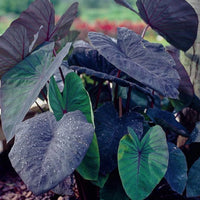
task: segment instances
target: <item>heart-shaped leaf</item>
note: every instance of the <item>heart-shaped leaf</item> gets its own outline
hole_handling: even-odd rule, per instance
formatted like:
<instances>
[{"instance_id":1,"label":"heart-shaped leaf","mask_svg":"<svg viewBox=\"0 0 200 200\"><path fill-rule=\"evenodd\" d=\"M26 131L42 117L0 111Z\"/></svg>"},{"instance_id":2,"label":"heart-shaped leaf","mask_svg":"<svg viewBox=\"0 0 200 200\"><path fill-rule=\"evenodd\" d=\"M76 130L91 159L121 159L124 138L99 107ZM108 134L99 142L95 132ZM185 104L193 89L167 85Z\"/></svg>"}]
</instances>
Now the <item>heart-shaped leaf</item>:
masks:
<instances>
[{"instance_id":1,"label":"heart-shaped leaf","mask_svg":"<svg viewBox=\"0 0 200 200\"><path fill-rule=\"evenodd\" d=\"M84 115L79 111L69 113L65 114L61 120L57 123L53 114L49 112L44 113L23 122L17 127L15 141L14 145L9 154L9 157L14 168L31 191L32 191L37 195L45 192L53 188L57 185L73 172L78 166L84 157L91 142L92 141L94 129L92 124L88 123Z\"/></svg>"},{"instance_id":2,"label":"heart-shaped leaf","mask_svg":"<svg viewBox=\"0 0 200 200\"><path fill-rule=\"evenodd\" d=\"M127 114L120 118L119 119L118 114L114 107L115 106L111 103L106 103L98 109L95 113L95 130L97 137L99 146L100 158L100 174L101 172L104 176L105 175L113 171L117 166L117 152L119 144L120 139L128 132L127 128L128 126L133 128L137 134L140 139L141 139L143 132L143 118L140 114L133 112Z\"/></svg>"},{"instance_id":3,"label":"heart-shaped leaf","mask_svg":"<svg viewBox=\"0 0 200 200\"><path fill-rule=\"evenodd\" d=\"M147 86L155 90L161 94L165 96L173 98L177 98L178 94L179 77L178 72L174 69L175 65L174 61L171 57L165 50L163 46L159 44L153 44L148 42L144 40L138 35L132 31L128 29L124 28L118 28L117 44L110 38L101 33L97 33L91 32L88 35L91 42L101 55L102 55L112 64L120 70L124 72L134 79Z\"/></svg>"},{"instance_id":4,"label":"heart-shaped leaf","mask_svg":"<svg viewBox=\"0 0 200 200\"><path fill-rule=\"evenodd\" d=\"M0 38L0 77L11 68L21 61L22 60L28 55L29 51L29 42L26 28L22 26L10 26L6 31Z\"/></svg>"},{"instance_id":5,"label":"heart-shaped leaf","mask_svg":"<svg viewBox=\"0 0 200 200\"><path fill-rule=\"evenodd\" d=\"M118 154L118 164L119 172L122 182L124 188L128 196L133 200L142 200L150 194L154 188L164 176L166 172L168 164L168 149L166 141L165 133L160 126L155 126L151 128L146 134L140 142L135 132L131 129L129 129L129 134L124 136L121 140L119 145Z\"/></svg>"},{"instance_id":6,"label":"heart-shaped leaf","mask_svg":"<svg viewBox=\"0 0 200 200\"><path fill-rule=\"evenodd\" d=\"M20 17L14 21L11 25L18 25L20 24L24 26L27 30L30 43L33 41L33 38L36 33L40 30L38 39L36 43L35 44L36 47L46 41L51 41L55 39L58 40L62 39L67 34L72 23L77 14L77 11L78 3L75 3L68 9L55 26L55 11L52 4L49 0L36 0L30 5L28 9L21 13Z\"/></svg>"},{"instance_id":7,"label":"heart-shaped leaf","mask_svg":"<svg viewBox=\"0 0 200 200\"><path fill-rule=\"evenodd\" d=\"M136 4L139 10L139 13L143 20L162 36L170 43L177 48L185 51L189 49L193 44L195 40L197 35L198 25L198 17L195 11L192 7L187 1L183 0L137 0Z\"/></svg>"},{"instance_id":8,"label":"heart-shaped leaf","mask_svg":"<svg viewBox=\"0 0 200 200\"><path fill-rule=\"evenodd\" d=\"M187 197L196 197L200 196L200 181L199 183L200 177L200 157L192 166L189 171L188 175L188 179L186 189L186 193Z\"/></svg>"},{"instance_id":9,"label":"heart-shaped leaf","mask_svg":"<svg viewBox=\"0 0 200 200\"><path fill-rule=\"evenodd\" d=\"M93 113L93 112L89 96L86 90L85 89L81 79L78 75L73 72L67 74L65 78L65 85L63 91L63 96L61 95L59 90L56 84L56 82L51 79L50 84L49 90L49 94L50 104L55 114L57 121L61 118L64 113L79 110L85 115L89 123L90 123L94 124ZM96 180L98 177L100 161L97 141L96 134L94 134L93 140L83 161L77 170L85 179L92 180Z\"/></svg>"},{"instance_id":10,"label":"heart-shaped leaf","mask_svg":"<svg viewBox=\"0 0 200 200\"><path fill-rule=\"evenodd\" d=\"M155 108L150 108L147 110L147 114L154 122L155 123L169 130L173 131L179 135L186 136L184 137L189 137L189 133L185 127L183 126L176 120L174 115L173 114L173 113L167 111L163 111L159 109Z\"/></svg>"},{"instance_id":11,"label":"heart-shaped leaf","mask_svg":"<svg viewBox=\"0 0 200 200\"><path fill-rule=\"evenodd\" d=\"M165 175L165 177L172 189L180 194L182 194L186 186L187 178L187 164L186 159L183 153L177 146L172 143L168 143L169 155L169 162L167 171Z\"/></svg>"},{"instance_id":12,"label":"heart-shaped leaf","mask_svg":"<svg viewBox=\"0 0 200 200\"><path fill-rule=\"evenodd\" d=\"M54 45L54 43L50 43L33 52L30 56L27 57L21 62L14 67L3 76L1 82L1 108L2 114L1 116L3 129L6 137L7 141L10 141L14 135L15 131L15 126L23 120L31 105L33 104L40 92L40 91L53 74L57 68L61 65L62 61L67 54L70 48L71 44L68 44L59 52L52 63L52 56Z\"/></svg>"}]
</instances>

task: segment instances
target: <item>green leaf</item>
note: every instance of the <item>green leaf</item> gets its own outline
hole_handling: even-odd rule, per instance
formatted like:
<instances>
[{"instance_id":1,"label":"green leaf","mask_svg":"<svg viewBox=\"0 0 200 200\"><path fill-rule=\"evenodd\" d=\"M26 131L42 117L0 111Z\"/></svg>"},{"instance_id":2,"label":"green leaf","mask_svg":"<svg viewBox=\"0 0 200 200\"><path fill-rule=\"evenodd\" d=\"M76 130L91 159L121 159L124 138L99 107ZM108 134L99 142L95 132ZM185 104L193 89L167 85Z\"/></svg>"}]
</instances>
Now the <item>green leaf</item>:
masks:
<instances>
[{"instance_id":1,"label":"green leaf","mask_svg":"<svg viewBox=\"0 0 200 200\"><path fill-rule=\"evenodd\" d=\"M111 173L108 180L103 188L103 189L100 190L100 200L129 200L129 199L124 190L118 173L117 174L117 170L115 170L115 171Z\"/></svg>"},{"instance_id":2,"label":"green leaf","mask_svg":"<svg viewBox=\"0 0 200 200\"><path fill-rule=\"evenodd\" d=\"M56 82L53 76L52 76L50 80L49 87L49 99L50 105L53 111L57 121L59 121L62 117L64 113L65 107L63 100L63 98L58 87Z\"/></svg>"},{"instance_id":3,"label":"green leaf","mask_svg":"<svg viewBox=\"0 0 200 200\"><path fill-rule=\"evenodd\" d=\"M188 180L186 188L186 196L189 197L196 197L200 196L200 180L199 182L200 178L200 157L192 166L189 171L188 176Z\"/></svg>"},{"instance_id":4,"label":"green leaf","mask_svg":"<svg viewBox=\"0 0 200 200\"><path fill-rule=\"evenodd\" d=\"M182 194L186 186L187 178L187 164L186 159L183 153L177 146L172 143L168 143L169 155L169 162L167 171L165 175L165 177L167 181L173 190L180 194Z\"/></svg>"},{"instance_id":5,"label":"green leaf","mask_svg":"<svg viewBox=\"0 0 200 200\"><path fill-rule=\"evenodd\" d=\"M75 170L82 160L87 151L92 140L94 129L92 124L88 123L85 116L79 111L71 112L64 115L62 119L58 122L56 120L53 113L47 112L43 113L21 123L17 127L15 141L14 145L9 155L12 165L30 190L31 190L37 195L45 192L55 187Z\"/></svg>"},{"instance_id":6,"label":"green leaf","mask_svg":"<svg viewBox=\"0 0 200 200\"><path fill-rule=\"evenodd\" d=\"M106 176L99 174L99 176L97 180L95 181L91 181L93 184L101 188L103 188L109 177L109 174L105 175Z\"/></svg>"},{"instance_id":7,"label":"green leaf","mask_svg":"<svg viewBox=\"0 0 200 200\"><path fill-rule=\"evenodd\" d=\"M34 102L39 94L41 90L56 70L61 64L63 59L68 53L71 44L68 44L59 52L52 63L52 54L54 46L54 42L49 44L45 45L33 52L30 56L26 57L23 61L18 64L9 71L2 77L1 88L1 105L2 115L1 115L3 130L5 134L7 141L9 141L13 138L15 131L15 126L21 122L24 118L30 107Z\"/></svg>"},{"instance_id":8,"label":"green leaf","mask_svg":"<svg viewBox=\"0 0 200 200\"><path fill-rule=\"evenodd\" d=\"M93 112L89 96L86 90L85 89L81 79L76 73L72 72L67 74L65 78L65 85L63 91L62 101L64 106L64 112L69 112L79 110L86 116L88 122L93 124L94 126L94 121ZM99 171L100 161L99 152L96 134L94 134L92 142L84 159L80 166L78 167L78 171L84 179L91 180L97 180ZM50 100L50 104L54 112L55 116L61 116L61 113L63 113L63 109L60 103L60 98L58 97L57 101L52 99L57 98L54 94L53 90L51 88L49 91ZM56 91L60 94L57 87Z\"/></svg>"},{"instance_id":9,"label":"green leaf","mask_svg":"<svg viewBox=\"0 0 200 200\"><path fill-rule=\"evenodd\" d=\"M133 130L129 128L129 134L124 136L121 140L118 151L118 162L119 172L122 182L124 188L128 196L133 200L142 200L150 194L157 184L158 184L165 174L167 169L168 163L168 149L166 141L165 133L160 126L155 126L149 129L149 130L140 142L136 134Z\"/></svg>"}]
</instances>

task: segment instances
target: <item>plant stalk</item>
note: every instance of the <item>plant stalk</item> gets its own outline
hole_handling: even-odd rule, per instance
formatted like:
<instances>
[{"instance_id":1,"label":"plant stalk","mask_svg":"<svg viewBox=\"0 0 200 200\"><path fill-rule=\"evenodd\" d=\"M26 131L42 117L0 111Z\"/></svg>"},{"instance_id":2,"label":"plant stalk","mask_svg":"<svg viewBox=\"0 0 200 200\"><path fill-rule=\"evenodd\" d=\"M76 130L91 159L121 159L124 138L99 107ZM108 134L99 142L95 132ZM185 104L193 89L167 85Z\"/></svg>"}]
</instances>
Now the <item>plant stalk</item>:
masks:
<instances>
[{"instance_id":1,"label":"plant stalk","mask_svg":"<svg viewBox=\"0 0 200 200\"><path fill-rule=\"evenodd\" d=\"M145 35L147 30L149 27L149 25L147 25L144 29L141 36L143 39Z\"/></svg>"}]
</instances>

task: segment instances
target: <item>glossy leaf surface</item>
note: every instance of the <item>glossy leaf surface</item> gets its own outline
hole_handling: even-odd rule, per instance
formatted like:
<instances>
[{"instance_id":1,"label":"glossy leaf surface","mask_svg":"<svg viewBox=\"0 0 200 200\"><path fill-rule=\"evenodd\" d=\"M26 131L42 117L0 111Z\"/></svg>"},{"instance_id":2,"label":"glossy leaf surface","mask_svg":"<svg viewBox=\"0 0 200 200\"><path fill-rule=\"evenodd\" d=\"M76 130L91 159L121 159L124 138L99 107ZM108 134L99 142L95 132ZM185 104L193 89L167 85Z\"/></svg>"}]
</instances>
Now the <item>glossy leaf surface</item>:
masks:
<instances>
[{"instance_id":1,"label":"glossy leaf surface","mask_svg":"<svg viewBox=\"0 0 200 200\"><path fill-rule=\"evenodd\" d=\"M169 130L173 131L178 134L183 136L188 137L189 135L189 133L185 127L183 126L176 120L174 115L173 114L173 113L167 111L163 111L159 109L155 108L150 108L147 110L147 114L151 119L155 123Z\"/></svg>"},{"instance_id":2,"label":"glossy leaf surface","mask_svg":"<svg viewBox=\"0 0 200 200\"><path fill-rule=\"evenodd\" d=\"M101 55L102 55L112 64L120 70L124 72L131 77L137 81L155 90L164 96L173 98L177 98L178 94L179 77L178 73L175 69L175 64L173 60L169 54L165 52L163 45L150 43L144 40L138 35L132 31L126 28L118 28L117 44L113 40L107 36L101 33L90 32L88 35L91 42Z\"/></svg>"},{"instance_id":3,"label":"glossy leaf surface","mask_svg":"<svg viewBox=\"0 0 200 200\"><path fill-rule=\"evenodd\" d=\"M196 197L200 196L200 184L199 179L200 181L200 157L192 166L189 171L188 176L188 180L186 188L186 196L189 197Z\"/></svg>"},{"instance_id":4,"label":"glossy leaf surface","mask_svg":"<svg viewBox=\"0 0 200 200\"><path fill-rule=\"evenodd\" d=\"M183 153L177 146L172 143L168 143L169 157L169 162L167 171L165 175L165 177L167 181L173 190L180 194L182 194L186 186L187 178L187 164L186 159Z\"/></svg>"},{"instance_id":5,"label":"glossy leaf surface","mask_svg":"<svg viewBox=\"0 0 200 200\"><path fill-rule=\"evenodd\" d=\"M31 191L32 191L37 195L45 192L55 187L75 170L82 160L83 159L92 140L94 129L92 124L88 123L84 115L79 111L75 111L64 115L62 119L58 122L56 120L53 113L47 112L39 115L24 122L17 126L15 142L13 147L9 155L12 165Z\"/></svg>"},{"instance_id":6,"label":"glossy leaf surface","mask_svg":"<svg viewBox=\"0 0 200 200\"><path fill-rule=\"evenodd\" d=\"M23 61L18 64L9 71L2 77L1 94L1 104L2 114L1 116L3 128L7 141L10 141L14 135L15 131L15 126L23 120L31 105L33 104L40 92L40 91L53 74L57 68L61 65L62 61L67 54L71 45L68 43L59 53L52 63L52 56L54 45L53 43L50 43L33 52L30 56L26 57Z\"/></svg>"},{"instance_id":7,"label":"glossy leaf surface","mask_svg":"<svg viewBox=\"0 0 200 200\"><path fill-rule=\"evenodd\" d=\"M28 55L29 51L29 42L26 28L22 26L10 26L2 36L0 36L0 77L11 68L21 61L22 60Z\"/></svg>"},{"instance_id":8,"label":"glossy leaf surface","mask_svg":"<svg viewBox=\"0 0 200 200\"><path fill-rule=\"evenodd\" d=\"M129 130L129 134L124 136L121 140L118 151L118 162L119 172L122 182L124 188L128 196L133 200L142 200L148 196L163 177L166 172L168 164L168 149L166 141L165 133L160 126L154 126L154 127L149 129L149 130L140 142L135 132L130 128Z\"/></svg>"},{"instance_id":9,"label":"glossy leaf surface","mask_svg":"<svg viewBox=\"0 0 200 200\"><path fill-rule=\"evenodd\" d=\"M177 1L171 0L137 0L136 4L139 10L139 13L143 20L162 36L170 43L177 48L185 51L189 49L193 44L195 40L197 35L198 23L198 17L195 11L192 7L187 1L183 0L175 0Z\"/></svg>"},{"instance_id":10,"label":"glossy leaf surface","mask_svg":"<svg viewBox=\"0 0 200 200\"><path fill-rule=\"evenodd\" d=\"M141 138L143 133L143 118L140 114L133 112L127 114L120 118L119 119L118 114L114 107L115 106L111 103L106 103L98 109L95 113L95 130L97 137L99 146L100 158L100 174L101 172L104 176L105 175L111 172L117 167L117 152L120 140L124 135L128 133L127 127L129 126L133 128L137 134L139 138Z\"/></svg>"}]
</instances>

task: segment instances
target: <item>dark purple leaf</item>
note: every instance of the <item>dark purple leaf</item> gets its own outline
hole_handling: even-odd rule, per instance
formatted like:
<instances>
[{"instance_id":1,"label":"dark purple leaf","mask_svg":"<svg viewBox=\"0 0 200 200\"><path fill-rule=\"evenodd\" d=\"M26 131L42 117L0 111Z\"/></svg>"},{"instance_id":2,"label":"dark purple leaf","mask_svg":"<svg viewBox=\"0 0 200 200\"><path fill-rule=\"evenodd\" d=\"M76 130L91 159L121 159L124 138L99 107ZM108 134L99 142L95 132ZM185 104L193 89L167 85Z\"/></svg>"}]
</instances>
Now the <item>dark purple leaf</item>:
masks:
<instances>
[{"instance_id":1,"label":"dark purple leaf","mask_svg":"<svg viewBox=\"0 0 200 200\"><path fill-rule=\"evenodd\" d=\"M184 94L189 96L192 97L194 96L194 91L193 86L190 80L190 78L187 72L182 64L179 59L179 53L177 52L178 50L174 48L168 48L167 50L168 52L173 58L176 64L176 70L178 71L180 78L179 90L180 94L184 93Z\"/></svg>"},{"instance_id":2,"label":"dark purple leaf","mask_svg":"<svg viewBox=\"0 0 200 200\"><path fill-rule=\"evenodd\" d=\"M28 9L21 13L20 17L14 21L11 25L21 24L22 25L27 29L29 40L31 43L33 40L34 34L36 34L39 30L42 25L42 28L40 31L38 39L36 45L38 45L44 42L45 41L49 41L51 33L53 32L55 25L55 12L53 6L50 2L49 0L36 0L30 5Z\"/></svg>"},{"instance_id":3,"label":"dark purple leaf","mask_svg":"<svg viewBox=\"0 0 200 200\"><path fill-rule=\"evenodd\" d=\"M144 40L138 35L132 31L128 29L124 28L118 28L118 32L117 43L113 42L113 40L107 36L101 33L89 32L89 38L91 42L101 55L102 55L112 64L120 70L124 72L137 81L155 90L164 96L173 98L177 98L178 94L179 76L176 70L174 61L171 57L165 50L163 46L159 44L153 44L148 42Z\"/></svg>"},{"instance_id":4,"label":"dark purple leaf","mask_svg":"<svg viewBox=\"0 0 200 200\"><path fill-rule=\"evenodd\" d=\"M78 2L76 2L72 4L68 9L62 16L59 20L54 28L53 32L52 32L50 37L52 41L56 40L59 40L66 36L68 33L71 26L73 22L73 21L77 15L78 11Z\"/></svg>"},{"instance_id":5,"label":"dark purple leaf","mask_svg":"<svg viewBox=\"0 0 200 200\"><path fill-rule=\"evenodd\" d=\"M116 3L127 8L136 13L137 13L129 3L125 0L114 0Z\"/></svg>"},{"instance_id":6,"label":"dark purple leaf","mask_svg":"<svg viewBox=\"0 0 200 200\"><path fill-rule=\"evenodd\" d=\"M7 30L0 38L0 77L11 68L26 57L29 53L29 42L28 40L26 28L22 26L12 26L7 29Z\"/></svg>"},{"instance_id":7,"label":"dark purple leaf","mask_svg":"<svg viewBox=\"0 0 200 200\"><path fill-rule=\"evenodd\" d=\"M179 100L171 100L172 104L174 105L177 111L181 110L185 107L191 104L192 101L194 96L194 91L192 83L191 84L190 78L187 72L182 64L179 59L179 53L177 49L172 47L168 47L167 49L168 53L172 56L176 64L176 70L178 71L181 81L180 79L179 90Z\"/></svg>"},{"instance_id":8,"label":"dark purple leaf","mask_svg":"<svg viewBox=\"0 0 200 200\"><path fill-rule=\"evenodd\" d=\"M59 40L63 38L67 34L72 23L77 14L77 11L78 3L75 3L71 5L71 6L64 14L60 19L56 25L55 24L55 11L52 4L49 0L36 0L30 5L28 9L21 13L20 17L14 21L11 25L12 26L13 25L20 24L26 27L28 33L29 41L32 42L34 38L34 36L39 30L39 35L38 39L35 44L35 47L41 44L46 41L50 41Z\"/></svg>"},{"instance_id":9,"label":"dark purple leaf","mask_svg":"<svg viewBox=\"0 0 200 200\"><path fill-rule=\"evenodd\" d=\"M175 118L175 117L172 113L167 111L163 111L159 109L155 108L150 108L147 110L147 114L154 123L157 124L166 129L174 132L185 137L188 137L189 135L189 134L186 128L179 123Z\"/></svg>"},{"instance_id":10,"label":"dark purple leaf","mask_svg":"<svg viewBox=\"0 0 200 200\"><path fill-rule=\"evenodd\" d=\"M120 139L126 134L128 133L127 127L130 127L134 129L140 139L142 138L143 132L143 116L137 113L133 112L129 113L126 115L120 118L119 119L118 114L114 107L112 103L106 103L98 109L95 113L94 117L95 121L95 130L97 137L99 146L100 158L100 172L104 175L111 172L113 170L117 167L117 152Z\"/></svg>"},{"instance_id":11,"label":"dark purple leaf","mask_svg":"<svg viewBox=\"0 0 200 200\"><path fill-rule=\"evenodd\" d=\"M170 43L177 48L185 51L189 49L193 44L195 40L197 35L198 25L198 17L195 11L192 7L187 1L183 0L137 0L136 4L139 10L139 13L143 20L162 36Z\"/></svg>"}]
</instances>

